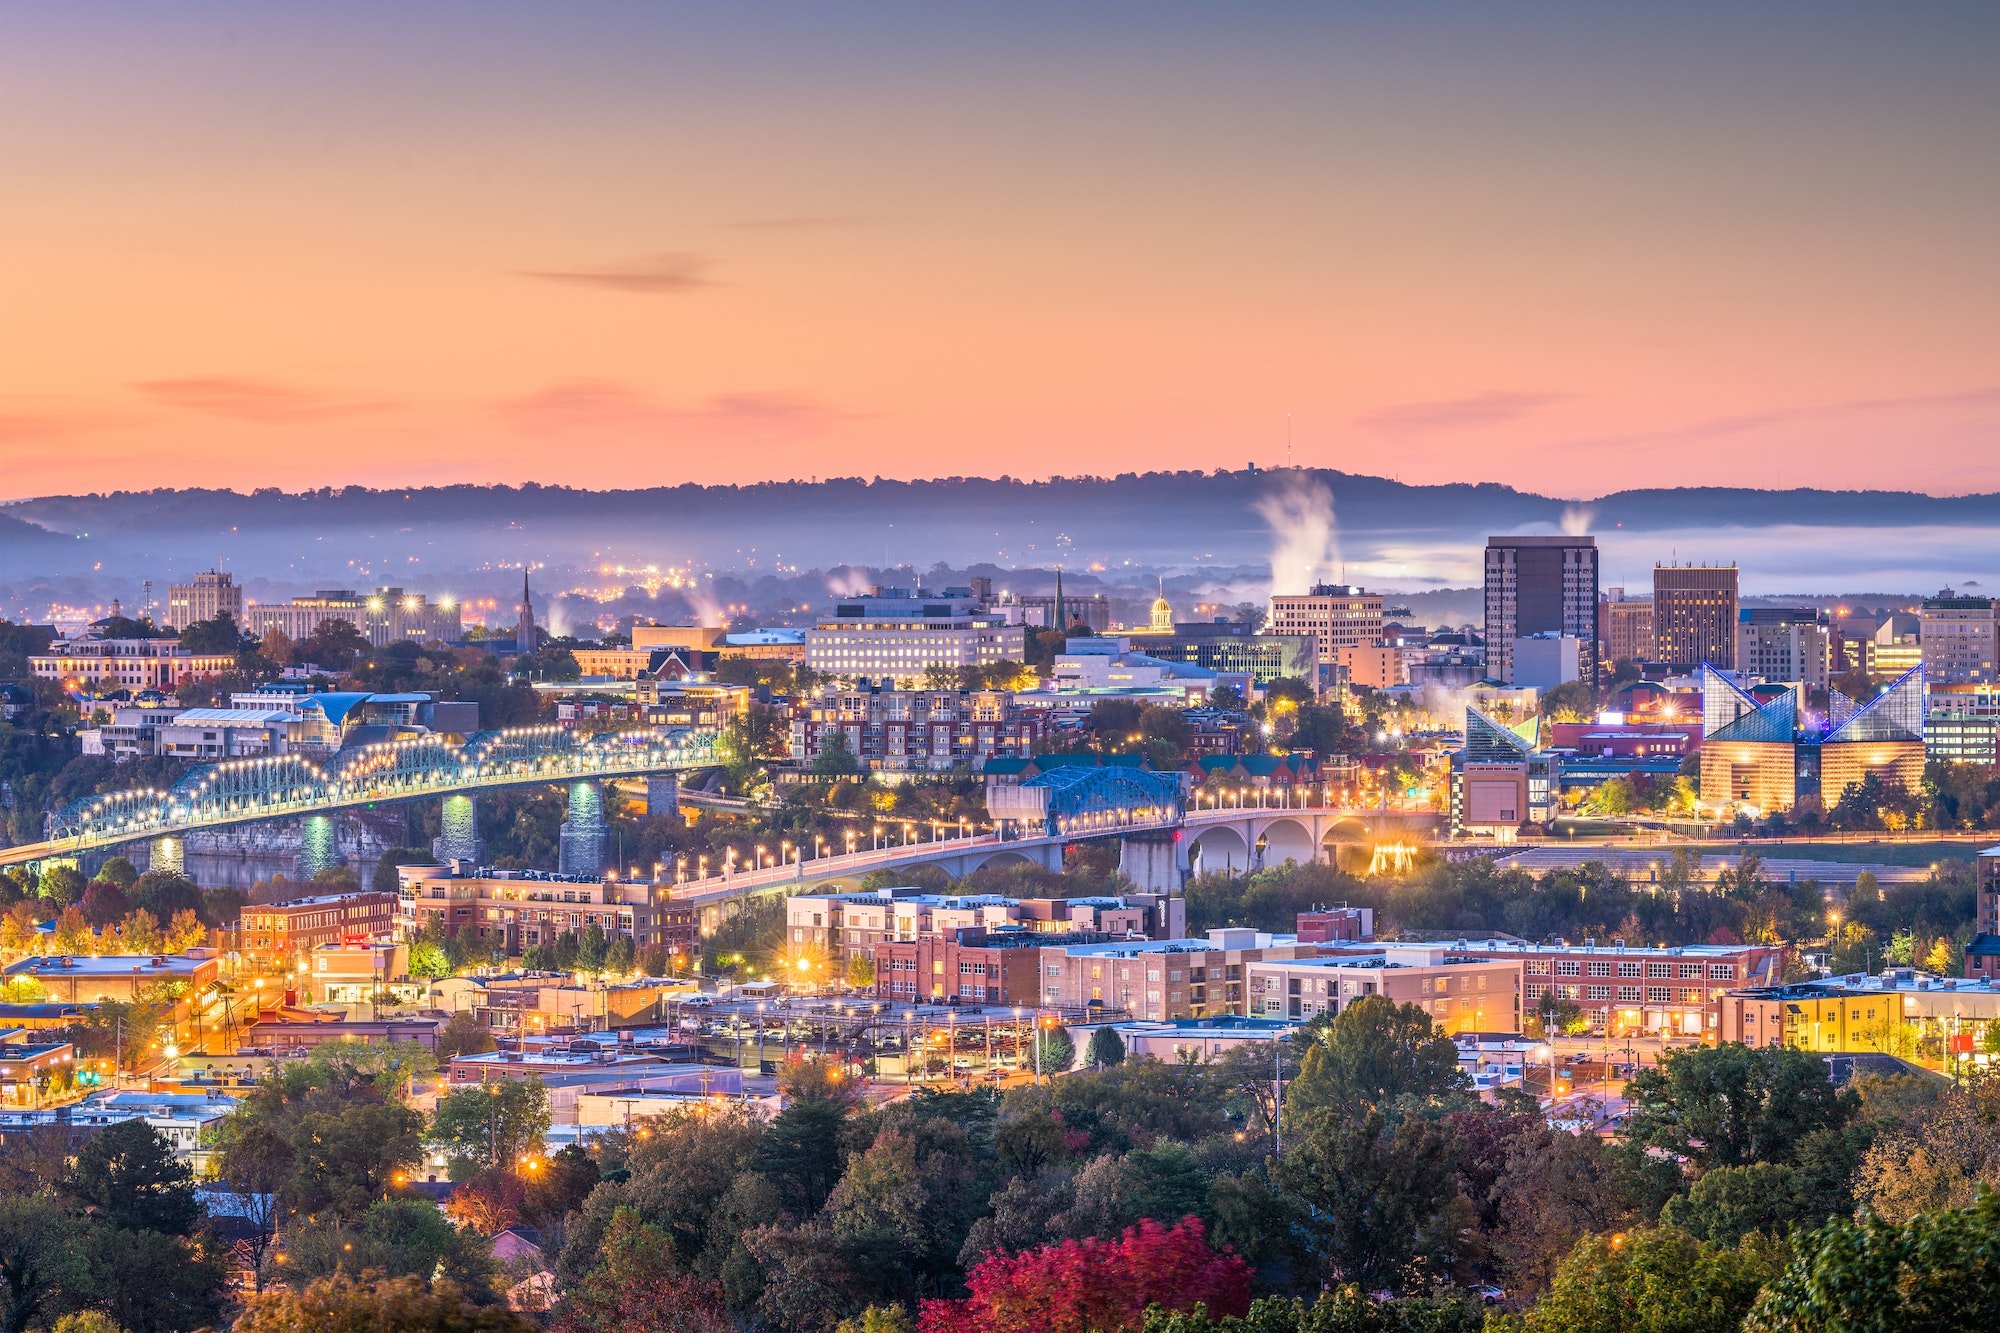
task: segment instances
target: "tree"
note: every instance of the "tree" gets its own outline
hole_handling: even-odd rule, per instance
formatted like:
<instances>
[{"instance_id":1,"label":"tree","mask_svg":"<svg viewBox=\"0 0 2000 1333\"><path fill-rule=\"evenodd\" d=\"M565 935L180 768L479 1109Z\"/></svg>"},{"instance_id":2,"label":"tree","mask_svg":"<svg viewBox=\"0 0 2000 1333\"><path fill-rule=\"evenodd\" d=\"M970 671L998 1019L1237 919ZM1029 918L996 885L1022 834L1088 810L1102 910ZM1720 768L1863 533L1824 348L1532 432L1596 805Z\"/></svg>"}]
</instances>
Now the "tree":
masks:
<instances>
[{"instance_id":1,"label":"tree","mask_svg":"<svg viewBox=\"0 0 2000 1333\"><path fill-rule=\"evenodd\" d=\"M1121 1036L1112 1026L1106 1025L1095 1029L1086 1050L1086 1062L1100 1069L1109 1066L1115 1067L1123 1062L1126 1056L1126 1046Z\"/></svg>"},{"instance_id":2,"label":"tree","mask_svg":"<svg viewBox=\"0 0 2000 1333\"><path fill-rule=\"evenodd\" d=\"M1712 1047L1695 1047L1667 1053L1659 1067L1640 1070L1626 1087L1632 1106L1627 1132L1634 1141L1675 1154L1704 1168L1790 1161L1803 1141L1816 1130L1843 1128L1858 1103L1853 1094L1834 1090L1824 1062L1815 1054L1788 1048L1752 1048L1736 1042Z\"/></svg>"},{"instance_id":3,"label":"tree","mask_svg":"<svg viewBox=\"0 0 2000 1333\"><path fill-rule=\"evenodd\" d=\"M206 655L237 654L242 650L244 637L232 614L224 609L212 620L193 622L179 630L179 645L183 651Z\"/></svg>"},{"instance_id":4,"label":"tree","mask_svg":"<svg viewBox=\"0 0 2000 1333\"><path fill-rule=\"evenodd\" d=\"M139 873L132 861L121 855L113 855L101 866L95 877L95 881L114 885L122 890L128 890L138 881Z\"/></svg>"},{"instance_id":5,"label":"tree","mask_svg":"<svg viewBox=\"0 0 2000 1333\"><path fill-rule=\"evenodd\" d=\"M537 1078L470 1085L453 1090L440 1097L427 1138L443 1150L456 1173L471 1174L479 1162L496 1165L511 1164L528 1151L538 1151L550 1121L547 1090Z\"/></svg>"},{"instance_id":6,"label":"tree","mask_svg":"<svg viewBox=\"0 0 2000 1333\"><path fill-rule=\"evenodd\" d=\"M1544 692L1540 704L1543 716L1554 722L1575 722L1589 720L1593 703L1593 697L1590 686L1586 681L1579 679L1567 682Z\"/></svg>"},{"instance_id":7,"label":"tree","mask_svg":"<svg viewBox=\"0 0 2000 1333\"><path fill-rule=\"evenodd\" d=\"M149 955L160 953L164 942L158 919L154 914L143 909L135 909L119 923L117 934L119 950L128 954Z\"/></svg>"},{"instance_id":8,"label":"tree","mask_svg":"<svg viewBox=\"0 0 2000 1333\"><path fill-rule=\"evenodd\" d=\"M608 954L608 940L603 926L594 919L582 932L579 939L576 964L579 971L589 974L599 974L605 970Z\"/></svg>"},{"instance_id":9,"label":"tree","mask_svg":"<svg viewBox=\"0 0 2000 1333\"><path fill-rule=\"evenodd\" d=\"M1969 1087L1945 1089L1907 1121L1886 1129L1864 1153L1856 1181L1857 1193L1872 1212L1893 1223L1908 1221L1920 1214L1969 1207L1982 1191L2000 1191L2000 1079L1990 1075L1976 1080Z\"/></svg>"},{"instance_id":10,"label":"tree","mask_svg":"<svg viewBox=\"0 0 2000 1333\"><path fill-rule=\"evenodd\" d=\"M1286 1117L1303 1122L1326 1117L1351 1119L1372 1110L1402 1103L1431 1110L1451 1109L1464 1103L1469 1083L1460 1067L1456 1045L1438 1030L1430 1015L1416 1004L1400 1005L1381 996L1367 996L1353 1002L1336 1017L1304 1052L1298 1077L1286 1092Z\"/></svg>"},{"instance_id":11,"label":"tree","mask_svg":"<svg viewBox=\"0 0 2000 1333\"><path fill-rule=\"evenodd\" d=\"M88 885L78 905L89 925L95 929L104 929L112 926L133 910L125 891L115 883L99 880Z\"/></svg>"},{"instance_id":12,"label":"tree","mask_svg":"<svg viewBox=\"0 0 2000 1333\"><path fill-rule=\"evenodd\" d=\"M188 1168L178 1161L159 1132L142 1120L131 1120L107 1126L83 1143L63 1186L66 1193L114 1225L128 1229L153 1231L183 1237L191 1234L202 1213Z\"/></svg>"},{"instance_id":13,"label":"tree","mask_svg":"<svg viewBox=\"0 0 2000 1333\"><path fill-rule=\"evenodd\" d=\"M1037 1073L1052 1075L1067 1071L1075 1061L1076 1050L1073 1038L1068 1029L1059 1025L1038 1027L1034 1043Z\"/></svg>"},{"instance_id":14,"label":"tree","mask_svg":"<svg viewBox=\"0 0 2000 1333\"><path fill-rule=\"evenodd\" d=\"M489 1053L497 1048L491 1032L471 1011L461 1011L453 1014L439 1031L435 1047L439 1063L444 1066L459 1055Z\"/></svg>"},{"instance_id":15,"label":"tree","mask_svg":"<svg viewBox=\"0 0 2000 1333\"><path fill-rule=\"evenodd\" d=\"M64 907L57 917L51 943L57 953L67 955L87 955L94 952L97 940L81 910L74 906Z\"/></svg>"},{"instance_id":16,"label":"tree","mask_svg":"<svg viewBox=\"0 0 2000 1333\"><path fill-rule=\"evenodd\" d=\"M813 756L811 770L815 776L836 777L857 775L865 771L849 744L844 730L837 728L822 734L817 751Z\"/></svg>"},{"instance_id":17,"label":"tree","mask_svg":"<svg viewBox=\"0 0 2000 1333\"><path fill-rule=\"evenodd\" d=\"M297 658L336 673L344 672L372 647L369 640L352 622L342 617L323 620L309 636L296 644L295 653Z\"/></svg>"},{"instance_id":18,"label":"tree","mask_svg":"<svg viewBox=\"0 0 2000 1333\"><path fill-rule=\"evenodd\" d=\"M1080 1333L1138 1327L1149 1307L1179 1312L1202 1306L1216 1316L1243 1315L1249 1308L1251 1269L1234 1253L1212 1249L1199 1219L1187 1218L1170 1228L1150 1219L1113 1240L1094 1238L1067 1241L1018 1254L997 1253L981 1261L968 1275L966 1301L923 1301L918 1327L921 1333Z\"/></svg>"},{"instance_id":19,"label":"tree","mask_svg":"<svg viewBox=\"0 0 2000 1333\"><path fill-rule=\"evenodd\" d=\"M183 908L175 913L165 932L165 944L167 952L179 954L200 946L207 941L209 933L208 928L194 910Z\"/></svg>"},{"instance_id":20,"label":"tree","mask_svg":"<svg viewBox=\"0 0 2000 1333\"><path fill-rule=\"evenodd\" d=\"M58 863L47 866L40 875L38 887L39 896L59 910L67 908L80 902L86 889L86 883L82 874L75 866L65 863Z\"/></svg>"},{"instance_id":21,"label":"tree","mask_svg":"<svg viewBox=\"0 0 2000 1333\"><path fill-rule=\"evenodd\" d=\"M1948 1333L1953 1330L1990 1326L2000 1307L2000 1195L1987 1190L1970 1208L1921 1213L1898 1225L1871 1215L1858 1222L1839 1219L1799 1241L1791 1264L1767 1286L1743 1323L1744 1333Z\"/></svg>"},{"instance_id":22,"label":"tree","mask_svg":"<svg viewBox=\"0 0 2000 1333\"><path fill-rule=\"evenodd\" d=\"M190 1329L211 1326L222 1312L225 1274L221 1259L204 1237L188 1239L156 1231L127 1229L110 1224L87 1227L84 1238L95 1279L96 1298L107 1315L120 1327L137 1330Z\"/></svg>"},{"instance_id":23,"label":"tree","mask_svg":"<svg viewBox=\"0 0 2000 1333\"><path fill-rule=\"evenodd\" d=\"M856 952L849 958L846 969L846 983L852 990L873 990L876 980L874 963L870 957Z\"/></svg>"},{"instance_id":24,"label":"tree","mask_svg":"<svg viewBox=\"0 0 2000 1333\"><path fill-rule=\"evenodd\" d=\"M456 1284L445 1280L430 1283L411 1277L356 1280L341 1273L309 1282L300 1288L274 1291L254 1298L233 1326L236 1333L538 1333L535 1321L502 1308L471 1302Z\"/></svg>"},{"instance_id":25,"label":"tree","mask_svg":"<svg viewBox=\"0 0 2000 1333\"><path fill-rule=\"evenodd\" d=\"M150 911L157 921L168 921L182 909L194 910L199 914L203 906L202 891L191 881L174 871L150 871L138 879L128 894L134 908Z\"/></svg>"},{"instance_id":26,"label":"tree","mask_svg":"<svg viewBox=\"0 0 2000 1333\"><path fill-rule=\"evenodd\" d=\"M1754 1231L1774 1238L1818 1227L1830 1218L1851 1212L1854 1203L1848 1179L1857 1157L1841 1135L1821 1132L1815 1136L1821 1146L1802 1151L1798 1163L1767 1163L1715 1168L1701 1174L1684 1195L1671 1199L1661 1213L1661 1224L1679 1227L1699 1239L1732 1246Z\"/></svg>"},{"instance_id":27,"label":"tree","mask_svg":"<svg viewBox=\"0 0 2000 1333\"><path fill-rule=\"evenodd\" d=\"M1320 1117L1277 1165L1276 1180L1305 1206L1309 1218L1303 1225L1306 1246L1325 1284L1355 1283L1365 1290L1405 1291L1447 1274L1455 1254L1457 1230L1449 1210L1456 1193L1451 1172L1454 1143L1448 1131L1432 1121L1411 1117L1392 1127L1382 1111L1371 1109L1353 1118Z\"/></svg>"},{"instance_id":28,"label":"tree","mask_svg":"<svg viewBox=\"0 0 2000 1333\"><path fill-rule=\"evenodd\" d=\"M443 940L425 935L413 939L410 944L407 969L411 978L435 981L451 975L452 969L447 950Z\"/></svg>"},{"instance_id":29,"label":"tree","mask_svg":"<svg viewBox=\"0 0 2000 1333\"><path fill-rule=\"evenodd\" d=\"M615 1213L605 1233L598 1265L568 1292L550 1324L551 1333L730 1333L734 1326L723 1307L722 1292L715 1283L675 1272L672 1243L660 1229L643 1223L632 1209L622 1208Z\"/></svg>"},{"instance_id":30,"label":"tree","mask_svg":"<svg viewBox=\"0 0 2000 1333\"><path fill-rule=\"evenodd\" d=\"M1378 1300L1350 1286L1321 1294L1311 1305L1296 1299L1265 1298L1254 1303L1245 1317L1214 1318L1203 1312L1149 1311L1140 1333L1479 1333L1485 1318L1481 1307L1455 1294Z\"/></svg>"},{"instance_id":31,"label":"tree","mask_svg":"<svg viewBox=\"0 0 2000 1333\"><path fill-rule=\"evenodd\" d=\"M293 1220L284 1233L284 1271L289 1281L301 1282L347 1270L396 1276L446 1277L475 1301L497 1299L497 1268L485 1237L455 1224L423 1199L376 1199L363 1211L347 1220L313 1215Z\"/></svg>"},{"instance_id":32,"label":"tree","mask_svg":"<svg viewBox=\"0 0 2000 1333\"><path fill-rule=\"evenodd\" d=\"M39 1324L44 1317L75 1308L90 1288L90 1271L81 1249L73 1244L72 1220L56 1200L46 1195L0 1195L0 1333L20 1333Z\"/></svg>"},{"instance_id":33,"label":"tree","mask_svg":"<svg viewBox=\"0 0 2000 1333\"><path fill-rule=\"evenodd\" d=\"M1765 1281L1776 1273L1782 1252L1775 1244L1754 1237L1739 1248L1725 1248L1701 1242L1673 1228L1642 1228L1631 1232L1589 1237L1579 1242L1561 1264L1550 1290L1522 1315L1489 1320L1491 1333L1736 1333Z\"/></svg>"},{"instance_id":34,"label":"tree","mask_svg":"<svg viewBox=\"0 0 2000 1333\"><path fill-rule=\"evenodd\" d=\"M1530 1035L1539 1038L1549 1038L1559 1034L1571 1034L1581 1031L1586 1022L1579 1004L1553 989L1544 991L1530 1016Z\"/></svg>"},{"instance_id":35,"label":"tree","mask_svg":"<svg viewBox=\"0 0 2000 1333\"><path fill-rule=\"evenodd\" d=\"M446 1206L446 1211L454 1221L483 1235L491 1236L519 1222L526 1199L526 1186L520 1176L508 1168L490 1166L479 1171L455 1190Z\"/></svg>"}]
</instances>

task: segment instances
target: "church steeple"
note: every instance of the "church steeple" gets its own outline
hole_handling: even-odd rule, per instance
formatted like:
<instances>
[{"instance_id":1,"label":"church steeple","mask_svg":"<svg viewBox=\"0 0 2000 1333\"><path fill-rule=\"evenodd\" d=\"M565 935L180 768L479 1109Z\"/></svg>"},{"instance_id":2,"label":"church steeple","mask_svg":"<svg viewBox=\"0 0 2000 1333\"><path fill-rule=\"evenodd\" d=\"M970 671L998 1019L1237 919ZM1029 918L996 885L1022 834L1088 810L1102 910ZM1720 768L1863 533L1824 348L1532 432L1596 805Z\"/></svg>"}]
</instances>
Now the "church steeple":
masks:
<instances>
[{"instance_id":1,"label":"church steeple","mask_svg":"<svg viewBox=\"0 0 2000 1333\"><path fill-rule=\"evenodd\" d=\"M1056 568L1056 577L1053 613L1054 629L1066 633L1067 627L1065 613L1062 577L1062 568L1059 564Z\"/></svg>"},{"instance_id":2,"label":"church steeple","mask_svg":"<svg viewBox=\"0 0 2000 1333\"><path fill-rule=\"evenodd\" d=\"M527 568L524 563L523 584L516 629L515 651L522 653L532 653L538 648L535 620Z\"/></svg>"}]
</instances>

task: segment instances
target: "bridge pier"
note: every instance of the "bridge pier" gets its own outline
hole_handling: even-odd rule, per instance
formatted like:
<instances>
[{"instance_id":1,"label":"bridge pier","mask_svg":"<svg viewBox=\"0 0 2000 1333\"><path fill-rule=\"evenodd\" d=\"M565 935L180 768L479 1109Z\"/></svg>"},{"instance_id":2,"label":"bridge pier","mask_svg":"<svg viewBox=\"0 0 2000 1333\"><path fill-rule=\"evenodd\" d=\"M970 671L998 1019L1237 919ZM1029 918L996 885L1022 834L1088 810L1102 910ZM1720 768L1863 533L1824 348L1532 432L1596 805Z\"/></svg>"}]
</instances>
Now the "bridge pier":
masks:
<instances>
[{"instance_id":1,"label":"bridge pier","mask_svg":"<svg viewBox=\"0 0 2000 1333\"><path fill-rule=\"evenodd\" d=\"M593 781L579 781L571 784L569 792L569 816L561 825L559 847L559 869L563 874L596 875L603 871L607 828L600 785Z\"/></svg>"},{"instance_id":2,"label":"bridge pier","mask_svg":"<svg viewBox=\"0 0 2000 1333\"><path fill-rule=\"evenodd\" d=\"M164 836L153 840L148 844L147 867L149 872L162 871L185 875L185 846L183 840L176 836Z\"/></svg>"},{"instance_id":3,"label":"bridge pier","mask_svg":"<svg viewBox=\"0 0 2000 1333\"><path fill-rule=\"evenodd\" d=\"M302 879L310 880L320 871L330 868L339 862L332 818L326 814L315 814L306 817L302 826L299 856L299 868Z\"/></svg>"},{"instance_id":4,"label":"bridge pier","mask_svg":"<svg viewBox=\"0 0 2000 1333\"><path fill-rule=\"evenodd\" d=\"M1183 853L1184 841L1176 830L1122 838L1119 843L1119 869L1139 891L1174 896L1181 892L1186 879L1187 862Z\"/></svg>"},{"instance_id":5,"label":"bridge pier","mask_svg":"<svg viewBox=\"0 0 2000 1333\"><path fill-rule=\"evenodd\" d=\"M469 793L446 796L442 802L441 833L432 843L433 854L441 864L464 859L477 865L483 857L483 843L478 834L475 797Z\"/></svg>"},{"instance_id":6,"label":"bridge pier","mask_svg":"<svg viewBox=\"0 0 2000 1333\"><path fill-rule=\"evenodd\" d=\"M674 773L649 776L646 782L646 805L648 818L670 818L677 826L681 823L678 799L678 775Z\"/></svg>"}]
</instances>

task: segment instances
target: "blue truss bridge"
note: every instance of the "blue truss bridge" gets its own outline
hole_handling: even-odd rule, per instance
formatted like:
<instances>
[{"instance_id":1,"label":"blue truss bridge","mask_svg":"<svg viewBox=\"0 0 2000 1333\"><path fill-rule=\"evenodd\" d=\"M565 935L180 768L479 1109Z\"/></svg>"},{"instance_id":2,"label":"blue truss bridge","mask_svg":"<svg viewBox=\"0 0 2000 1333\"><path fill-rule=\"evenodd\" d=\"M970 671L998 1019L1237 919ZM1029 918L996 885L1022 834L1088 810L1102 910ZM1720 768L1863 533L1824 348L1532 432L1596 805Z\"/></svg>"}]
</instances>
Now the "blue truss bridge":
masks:
<instances>
[{"instance_id":1,"label":"blue truss bridge","mask_svg":"<svg viewBox=\"0 0 2000 1333\"><path fill-rule=\"evenodd\" d=\"M553 725L478 732L466 738L440 735L365 745L323 756L292 754L228 760L195 768L169 787L132 789L82 798L48 817L45 842L0 849L0 864L29 863L199 830L423 798L446 798L517 786L588 782L676 773L718 763L718 735L690 729L633 731L583 736Z\"/></svg>"}]
</instances>

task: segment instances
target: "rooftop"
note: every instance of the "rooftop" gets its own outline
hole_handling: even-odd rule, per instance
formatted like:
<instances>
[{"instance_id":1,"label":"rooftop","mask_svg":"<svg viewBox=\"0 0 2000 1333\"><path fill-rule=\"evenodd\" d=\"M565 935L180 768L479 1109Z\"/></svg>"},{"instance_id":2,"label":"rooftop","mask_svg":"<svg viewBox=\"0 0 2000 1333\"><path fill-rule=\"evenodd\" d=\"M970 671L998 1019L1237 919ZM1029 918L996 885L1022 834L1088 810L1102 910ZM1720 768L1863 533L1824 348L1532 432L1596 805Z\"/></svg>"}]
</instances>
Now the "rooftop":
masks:
<instances>
[{"instance_id":1,"label":"rooftop","mask_svg":"<svg viewBox=\"0 0 2000 1333\"><path fill-rule=\"evenodd\" d=\"M203 967L214 962L212 958L197 958L175 955L39 955L22 958L4 969L6 976L35 975L51 975L81 977L142 976L167 978L192 976Z\"/></svg>"}]
</instances>

